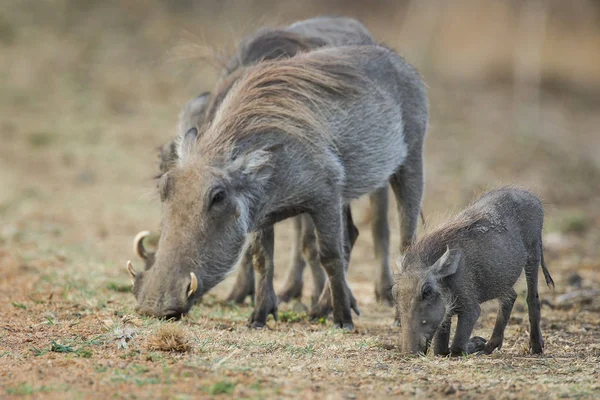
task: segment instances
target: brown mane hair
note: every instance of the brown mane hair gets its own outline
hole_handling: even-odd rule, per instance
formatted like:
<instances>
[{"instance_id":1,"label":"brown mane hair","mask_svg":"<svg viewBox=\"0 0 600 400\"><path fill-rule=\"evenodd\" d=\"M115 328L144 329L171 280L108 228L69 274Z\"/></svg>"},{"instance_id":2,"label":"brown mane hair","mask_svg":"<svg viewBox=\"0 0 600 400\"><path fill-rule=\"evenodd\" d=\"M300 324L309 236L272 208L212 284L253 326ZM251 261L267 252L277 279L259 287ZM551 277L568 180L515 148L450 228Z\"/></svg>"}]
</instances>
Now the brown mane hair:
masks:
<instances>
[{"instance_id":1,"label":"brown mane hair","mask_svg":"<svg viewBox=\"0 0 600 400\"><path fill-rule=\"evenodd\" d=\"M322 145L324 140L331 143L324 121L324 113L332 109L331 100L342 97L353 96L358 93L358 87L364 80L352 66L350 58L323 56L316 59L303 54L289 59L263 62L240 73L241 77L237 78L238 74L234 74L235 83L225 80L219 90L226 90L231 88L214 114L204 135L198 140L204 151L220 148L238 138L262 132L270 132L277 131L314 145ZM318 136L310 133L318 132Z\"/></svg>"}]
</instances>

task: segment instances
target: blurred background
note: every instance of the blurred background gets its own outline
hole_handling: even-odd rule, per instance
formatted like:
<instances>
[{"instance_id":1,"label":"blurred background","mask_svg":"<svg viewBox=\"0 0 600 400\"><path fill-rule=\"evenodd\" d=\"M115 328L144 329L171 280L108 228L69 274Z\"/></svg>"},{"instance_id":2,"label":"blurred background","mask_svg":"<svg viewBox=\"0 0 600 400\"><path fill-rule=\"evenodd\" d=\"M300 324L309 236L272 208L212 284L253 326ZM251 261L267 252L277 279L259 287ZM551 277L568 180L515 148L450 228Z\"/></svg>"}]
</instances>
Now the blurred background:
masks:
<instances>
[{"instance_id":1,"label":"blurred background","mask_svg":"<svg viewBox=\"0 0 600 400\"><path fill-rule=\"evenodd\" d=\"M223 59L232 53L241 38L262 26L278 26L322 14L352 16L363 22L378 40L394 48L421 71L430 89L431 125L426 144L426 171L425 214L432 225L464 206L483 190L514 182L538 191L547 204L546 242L550 269L558 280L574 271L598 284L600 201L600 1L400 0L369 2L357 0L272 1L46 0L9 0L0 3L0 247L15 264L14 274L21 276L20 259L67 274L88 272L90 277L126 279L124 261L132 256L129 242L138 230L159 228L160 210L152 178L157 171L156 149L174 135L178 113L188 99L213 86ZM368 201L359 200L355 207L361 235L353 259L351 278L359 288L364 286L364 302L374 302L370 280L373 260L370 235ZM291 228L285 223L278 228L277 264L287 264ZM394 228L392 255L397 255L398 239ZM392 210L393 227L398 226ZM276 276L284 276L281 266Z\"/></svg>"}]
</instances>

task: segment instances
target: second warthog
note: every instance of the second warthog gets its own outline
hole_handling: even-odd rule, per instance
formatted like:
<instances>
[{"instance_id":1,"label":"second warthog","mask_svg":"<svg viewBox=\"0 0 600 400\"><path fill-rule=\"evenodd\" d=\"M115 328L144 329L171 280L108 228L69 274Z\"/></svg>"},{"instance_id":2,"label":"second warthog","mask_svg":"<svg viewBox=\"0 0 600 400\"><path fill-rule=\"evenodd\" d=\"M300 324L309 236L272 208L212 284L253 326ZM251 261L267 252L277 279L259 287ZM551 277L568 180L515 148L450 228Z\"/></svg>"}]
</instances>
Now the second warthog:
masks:
<instances>
[{"instance_id":1,"label":"second warthog","mask_svg":"<svg viewBox=\"0 0 600 400\"><path fill-rule=\"evenodd\" d=\"M480 313L480 303L498 298L499 309L492 336L483 348L483 352L490 353L502 347L506 327L517 295L513 287L524 269L527 285L527 299L530 327L530 351L537 354L541 353L544 346L540 326L540 302L538 294L538 272L540 264L548 286L552 288L554 284L544 262L542 240L544 213L541 201L532 193L522 189L507 187L488 192L474 203L441 227L424 236L408 249L400 263L400 273L393 291L402 323L402 339L404 350L408 352L426 352L433 337L435 354L459 356L473 351L469 339ZM452 315L458 315L458 323L452 344L449 348Z\"/></svg>"},{"instance_id":2,"label":"second warthog","mask_svg":"<svg viewBox=\"0 0 600 400\"><path fill-rule=\"evenodd\" d=\"M255 327L265 326L268 314L277 315L277 299L273 287L273 223L303 213L310 214L317 232L320 260L328 276L331 299L322 296L312 315L325 314L328 300L332 302L334 326L353 329L351 311L357 305L346 281L346 267L352 242L346 226L350 201L391 184L396 197L402 232L415 232L423 189L422 164L423 143L428 121L428 105L425 87L418 72L393 51L379 46L346 46L313 51L289 59L262 63L247 69L230 90L202 135L191 129L179 140L177 165L160 179L159 190L163 204L162 229L154 264L150 269L136 274L133 290L138 302L137 312L145 315L177 317L188 311L198 297L223 280L233 267L248 238L253 252L253 263L258 275L256 305L249 322Z\"/></svg>"},{"instance_id":3,"label":"second warthog","mask_svg":"<svg viewBox=\"0 0 600 400\"><path fill-rule=\"evenodd\" d=\"M351 18L339 17L317 17L297 22L283 29L262 29L243 40L222 73L222 80L227 81L241 76L240 70L261 61L291 57L300 52L306 52L320 47L365 44L375 44L374 40L367 29L359 22ZM325 283L326 276L320 265L315 231L312 219L306 214L296 216L293 222L295 233L293 240L292 259L288 274L282 290L278 294L278 299L284 302L301 297L303 286L303 273L305 266L309 265L313 277L312 306L316 305ZM385 187L378 190L370 196L372 214L371 229L378 267L375 276L375 293L377 301L392 305L391 293L392 279L389 262L388 191ZM228 91L216 92L202 94L189 102L180 113L179 122L180 136L192 129L197 129L200 136L207 119L210 119L208 105L215 102L220 102ZM227 300L242 303L247 295L254 296L255 284L251 251L247 251L242 259L236 281ZM172 141L160 149L160 166L161 174L166 172L177 163L176 143ZM150 232L140 232L134 240L134 251L145 260L147 270L154 262L154 254L144 249L143 240ZM406 231L403 238L404 248L414 236L414 232ZM359 233L352 223L353 239Z\"/></svg>"}]
</instances>

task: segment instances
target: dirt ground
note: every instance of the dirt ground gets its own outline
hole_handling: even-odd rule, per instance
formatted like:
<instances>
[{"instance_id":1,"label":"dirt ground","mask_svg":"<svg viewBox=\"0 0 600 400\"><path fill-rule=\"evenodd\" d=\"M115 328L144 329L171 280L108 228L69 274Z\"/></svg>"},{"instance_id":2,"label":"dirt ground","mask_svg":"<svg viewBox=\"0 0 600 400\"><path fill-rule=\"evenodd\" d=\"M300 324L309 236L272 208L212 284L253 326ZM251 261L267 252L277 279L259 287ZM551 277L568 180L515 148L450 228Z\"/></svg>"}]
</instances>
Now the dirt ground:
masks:
<instances>
[{"instance_id":1,"label":"dirt ground","mask_svg":"<svg viewBox=\"0 0 600 400\"><path fill-rule=\"evenodd\" d=\"M600 394L600 82L593 67L600 33L589 29L599 14L572 11L578 29L567 23L548 25L539 76L528 66L519 85L509 78L515 65L500 56L520 42L513 29L519 19L506 10L480 8L477 15L458 7L434 24L423 23L440 14L419 6L394 9L391 1L366 9L357 2L310 2L310 6L256 2L208 2L192 7L189 2L87 1L9 1L0 5L0 360L0 399L27 396L38 398L311 398L354 399L390 397L531 398L599 398ZM435 226L486 189L513 182L533 189L545 200L547 216L544 235L546 260L557 286L553 292L540 281L545 354L538 356L527 355L528 323L524 281L517 284L518 297L505 337L504 347L493 355L458 358L412 357L402 355L391 309L375 302L372 277L374 267L368 201L362 198L353 206L360 235L352 256L349 281L361 309L354 333L332 329L332 322L310 323L303 318L301 302L280 306L281 322L269 321L266 330L250 330L244 325L253 307L227 304L223 301L233 282L233 275L215 289L180 322L172 323L136 316L124 261L131 259L141 268L130 247L136 232L159 227L160 207L151 178L157 170L156 149L174 134L178 109L192 96L211 87L218 70L194 56L205 51L188 43L210 43L226 54L236 40L263 23L286 22L326 12L358 16L382 40L400 50L422 70L430 88L431 124L426 146L426 186L424 209L429 226ZM291 245L291 223L276 226L276 290L283 284ZM489 338L496 314L496 303L486 305L473 334ZM485 35L495 39L496 56L489 65L477 56L489 52ZM393 257L398 255L396 211L391 207ZM310 282L308 276L303 303L308 305ZM501 24L492 17L502 12L505 18ZM565 50L562 57L548 55ZM165 346L183 351L165 351Z\"/></svg>"}]
</instances>

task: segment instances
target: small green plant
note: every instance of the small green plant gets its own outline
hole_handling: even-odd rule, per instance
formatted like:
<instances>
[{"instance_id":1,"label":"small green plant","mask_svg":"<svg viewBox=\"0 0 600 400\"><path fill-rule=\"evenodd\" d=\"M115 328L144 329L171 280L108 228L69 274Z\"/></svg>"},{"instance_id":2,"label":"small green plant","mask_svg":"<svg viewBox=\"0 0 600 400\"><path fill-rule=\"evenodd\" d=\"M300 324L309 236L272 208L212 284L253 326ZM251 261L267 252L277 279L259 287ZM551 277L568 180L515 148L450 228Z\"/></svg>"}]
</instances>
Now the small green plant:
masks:
<instances>
[{"instance_id":1,"label":"small green plant","mask_svg":"<svg viewBox=\"0 0 600 400\"><path fill-rule=\"evenodd\" d=\"M114 282L109 282L107 286L108 289L115 292L123 293L127 293L131 291L131 285L127 284L121 284Z\"/></svg>"},{"instance_id":2,"label":"small green plant","mask_svg":"<svg viewBox=\"0 0 600 400\"><path fill-rule=\"evenodd\" d=\"M215 383L207 389L207 393L211 395L228 394L232 393L235 387L235 384L229 381L220 381Z\"/></svg>"},{"instance_id":3,"label":"small green plant","mask_svg":"<svg viewBox=\"0 0 600 400\"><path fill-rule=\"evenodd\" d=\"M308 314L304 312L300 312L300 313L290 310L288 311L283 311L279 313L279 319L281 322L296 323L306 321L308 320Z\"/></svg>"},{"instance_id":4,"label":"small green plant","mask_svg":"<svg viewBox=\"0 0 600 400\"><path fill-rule=\"evenodd\" d=\"M79 348L76 352L77 356L78 356L82 358L91 358L93 354L93 353L90 349L84 348L80 349Z\"/></svg>"},{"instance_id":5,"label":"small green plant","mask_svg":"<svg viewBox=\"0 0 600 400\"><path fill-rule=\"evenodd\" d=\"M32 351L33 355L37 357L46 354L50 350L46 349L40 349L34 346L33 346L29 349Z\"/></svg>"},{"instance_id":6,"label":"small green plant","mask_svg":"<svg viewBox=\"0 0 600 400\"><path fill-rule=\"evenodd\" d=\"M19 302L12 302L11 304L16 308L25 309L26 311L27 307L25 304Z\"/></svg>"},{"instance_id":7,"label":"small green plant","mask_svg":"<svg viewBox=\"0 0 600 400\"><path fill-rule=\"evenodd\" d=\"M7 388L6 391L7 394L12 395L23 396L30 395L34 394L36 390L35 389L34 387L26 383L22 383L16 386Z\"/></svg>"},{"instance_id":8,"label":"small green plant","mask_svg":"<svg viewBox=\"0 0 600 400\"><path fill-rule=\"evenodd\" d=\"M64 345L59 343L54 340L51 340L51 347L50 351L54 352L63 353L68 353L73 352L75 351L72 346L68 345Z\"/></svg>"},{"instance_id":9,"label":"small green plant","mask_svg":"<svg viewBox=\"0 0 600 400\"><path fill-rule=\"evenodd\" d=\"M141 354L139 350L133 349L122 355L121 354L120 358L125 359L131 358L135 358Z\"/></svg>"},{"instance_id":10,"label":"small green plant","mask_svg":"<svg viewBox=\"0 0 600 400\"><path fill-rule=\"evenodd\" d=\"M293 357L294 356L307 355L311 356L315 353L315 349L313 344L309 344L305 346L296 346L290 345L286 346L287 349Z\"/></svg>"}]
</instances>

